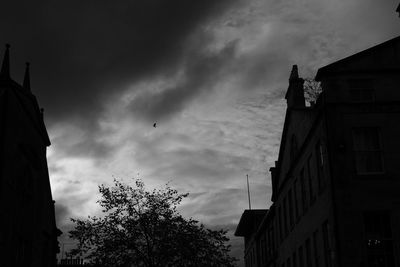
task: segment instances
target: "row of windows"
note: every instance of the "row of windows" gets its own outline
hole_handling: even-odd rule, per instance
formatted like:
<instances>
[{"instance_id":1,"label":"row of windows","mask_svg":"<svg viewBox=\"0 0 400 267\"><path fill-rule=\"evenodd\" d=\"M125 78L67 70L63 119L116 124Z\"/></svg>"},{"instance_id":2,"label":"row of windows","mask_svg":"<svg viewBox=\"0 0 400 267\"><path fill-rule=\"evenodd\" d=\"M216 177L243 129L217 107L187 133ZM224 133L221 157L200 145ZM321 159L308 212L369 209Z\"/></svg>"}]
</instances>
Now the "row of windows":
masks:
<instances>
[{"instance_id":1,"label":"row of windows","mask_svg":"<svg viewBox=\"0 0 400 267\"><path fill-rule=\"evenodd\" d=\"M385 211L374 211L372 212L365 212L363 215L364 239L365 259L361 264L367 263L362 266L374 267L390 267L395 266L394 253L393 238L391 226L391 217L389 212ZM322 224L322 241L320 238L319 230L314 231L312 237L306 239L305 243L299 247L296 251L293 251L291 256L281 263L281 267L332 267L334 255L333 252L333 242L331 236L331 231L329 223L327 221Z\"/></svg>"},{"instance_id":2,"label":"row of windows","mask_svg":"<svg viewBox=\"0 0 400 267\"><path fill-rule=\"evenodd\" d=\"M246 261L254 264L248 264L245 266L252 266L259 260L264 266L278 248L280 243L287 236L294 226L315 202L318 195L322 193L326 185L326 181L324 175L326 163L324 146L319 142L315 146L313 151L309 156L300 171L298 177L295 177L292 184L283 200L276 210L276 219L271 223L258 241ZM358 128L353 128L353 150L355 158L355 166L358 174L373 173L378 173L383 171L382 147L380 139L379 129L375 127L360 127ZM311 252L310 247L311 242L309 239L297 252L299 265L296 265L296 254L285 262L286 266L312 266L307 263L307 259ZM327 256L330 252L330 248L328 240L328 223L322 227L324 239L323 249ZM391 242L374 239L366 239L370 250L373 246L378 247ZM290 159L294 160L297 149L296 139L292 139L293 152ZM313 234L314 253L317 255L318 246L316 246L318 231ZM385 252L387 257L386 261L390 262L390 254ZM331 266L328 259L324 266ZM374 251L371 257L376 257L377 252ZM315 266L319 266L316 261ZM260 254L255 253L259 250ZM378 257L385 257L381 255Z\"/></svg>"},{"instance_id":3,"label":"row of windows","mask_svg":"<svg viewBox=\"0 0 400 267\"><path fill-rule=\"evenodd\" d=\"M283 197L282 204L277 208L278 216L279 240L283 240L288 234L297 222L299 222L301 216L305 214L310 206L316 201L317 193L321 193L325 187L324 170L324 149L321 143L319 141L315 147L314 153L309 156L304 167L301 168L299 177L294 178L292 186L288 191L287 195Z\"/></svg>"},{"instance_id":4,"label":"row of windows","mask_svg":"<svg viewBox=\"0 0 400 267\"><path fill-rule=\"evenodd\" d=\"M383 159L382 152L382 145L380 133L380 129L377 127L354 127L352 130L353 152L355 161L355 165L357 174L368 174L383 173L384 169ZM293 134L291 142L290 159L293 163L298 153L298 147L296 138ZM317 163L323 166L323 155L322 146L319 145L315 154L315 155L319 156L320 162ZM311 159L309 157L308 162L308 170L310 170L310 163ZM319 171L320 167L316 170ZM320 180L317 181L320 183Z\"/></svg>"},{"instance_id":5,"label":"row of windows","mask_svg":"<svg viewBox=\"0 0 400 267\"><path fill-rule=\"evenodd\" d=\"M295 223L299 221L300 217L308 210L309 205L311 205L316 201L316 192L322 192L325 186L324 174L324 150L322 145L319 141L315 147L315 152L310 155L305 165L301 170L299 178L294 180L293 187L289 189L287 196L285 196L281 206L276 209L277 213L273 223L269 224L266 230L259 239L257 244L249 254L246 261L248 266L254 266L250 263L256 262L257 258L255 253L258 248L260 252L260 258L261 264L266 264L268 259L272 258L279 245L279 242L282 241L293 227Z\"/></svg>"},{"instance_id":6,"label":"row of windows","mask_svg":"<svg viewBox=\"0 0 400 267\"><path fill-rule=\"evenodd\" d=\"M277 208L278 216L279 240L283 240L293 227L295 223L299 221L300 217L307 212L308 208L316 201L317 191L319 195L325 187L324 170L324 147L319 141L315 147L314 151L308 158L304 165L301 169L298 177L294 178L292 186L284 197L281 205ZM357 174L372 174L383 173L384 169L381 140L380 135L379 128L375 127L358 127L352 129L353 143L353 150L355 162L355 167ZM294 150L297 150L296 140L292 138L292 146ZM295 157L292 155L298 151L294 151L291 155L291 159Z\"/></svg>"},{"instance_id":7,"label":"row of windows","mask_svg":"<svg viewBox=\"0 0 400 267\"><path fill-rule=\"evenodd\" d=\"M394 254L394 243L391 222L391 214L387 211L369 211L363 213L362 220L359 225L363 227L364 237L364 242L362 245L365 252L362 264L367 267L391 267L395 266ZM326 221L317 229L299 246L288 255L291 255L280 262L280 267L332 267L334 257L334 245L331 226L328 221ZM266 266L269 259L273 258L273 253L277 248L277 244L272 242L274 233L272 226L262 234L246 257L246 266L250 267L255 266Z\"/></svg>"},{"instance_id":8,"label":"row of windows","mask_svg":"<svg viewBox=\"0 0 400 267\"><path fill-rule=\"evenodd\" d=\"M322 266L327 267L332 267L332 262L333 250L331 236L331 232L329 223L327 221L322 224L322 240L321 237L320 232L318 229L313 232L312 237L306 239L304 244L299 246L296 250L292 252L291 256L281 263L281 267L318 267Z\"/></svg>"}]
</instances>

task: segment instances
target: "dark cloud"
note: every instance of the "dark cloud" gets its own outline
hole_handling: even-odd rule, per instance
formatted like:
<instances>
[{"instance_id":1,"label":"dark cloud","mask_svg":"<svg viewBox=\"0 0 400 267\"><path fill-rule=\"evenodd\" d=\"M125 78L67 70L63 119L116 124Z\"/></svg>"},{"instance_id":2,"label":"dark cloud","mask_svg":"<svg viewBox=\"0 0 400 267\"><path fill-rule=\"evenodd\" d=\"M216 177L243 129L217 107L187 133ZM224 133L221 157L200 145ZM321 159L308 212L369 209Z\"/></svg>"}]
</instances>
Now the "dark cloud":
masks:
<instances>
[{"instance_id":1,"label":"dark cloud","mask_svg":"<svg viewBox=\"0 0 400 267\"><path fill-rule=\"evenodd\" d=\"M155 93L149 92L145 92L134 99L130 104L130 108L136 116L147 118L151 121L161 119L174 113L181 110L187 102L202 92L211 90L214 84L219 81L218 77L228 70L229 62L233 60L236 48L237 40L227 44L224 48L217 52L212 52L204 51L200 45L197 45L194 50L190 50L190 56L187 56L183 65L184 73L183 80L178 82L176 86L169 88L163 88Z\"/></svg>"},{"instance_id":2,"label":"dark cloud","mask_svg":"<svg viewBox=\"0 0 400 267\"><path fill-rule=\"evenodd\" d=\"M102 130L98 124L84 124L84 121L75 121L80 131L77 133L68 129L68 126L64 126L64 131L58 136L52 137L52 143L57 147L58 157L70 157L87 158L87 157L98 160L102 160L106 159L120 147L110 143L103 136L108 136L113 133L108 130Z\"/></svg>"},{"instance_id":3,"label":"dark cloud","mask_svg":"<svg viewBox=\"0 0 400 267\"><path fill-rule=\"evenodd\" d=\"M219 15L230 5L237 1L227 0L197 0L193 1L181 0L112 1L100 0L87 0L47 1L38 2L30 1L7 1L3 3L0 13L0 43L10 42L12 46L13 75L18 80L22 80L23 60L32 61L32 87L40 102L48 111L51 122L73 115L79 114L80 118L97 117L101 110L101 102L123 89L128 83L161 72L165 75L176 71L176 67L181 61L186 49L185 40L204 23L214 16ZM165 104L164 96L158 103ZM176 95L173 90L167 94Z\"/></svg>"}]
</instances>

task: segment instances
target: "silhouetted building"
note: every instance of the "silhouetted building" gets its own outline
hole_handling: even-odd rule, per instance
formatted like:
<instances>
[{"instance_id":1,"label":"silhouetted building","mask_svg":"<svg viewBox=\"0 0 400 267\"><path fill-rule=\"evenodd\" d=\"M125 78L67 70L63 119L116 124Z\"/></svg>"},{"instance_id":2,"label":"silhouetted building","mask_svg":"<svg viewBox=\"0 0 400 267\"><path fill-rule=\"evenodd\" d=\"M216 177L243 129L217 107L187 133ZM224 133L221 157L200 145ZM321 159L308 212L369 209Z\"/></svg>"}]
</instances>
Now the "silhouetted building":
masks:
<instances>
[{"instance_id":1,"label":"silhouetted building","mask_svg":"<svg viewBox=\"0 0 400 267\"><path fill-rule=\"evenodd\" d=\"M320 81L323 90L314 105L305 106L303 79L299 78L297 68L293 66L286 95L287 108L278 159L271 169L272 187L272 205L262 220L257 220L258 226L243 226L251 223L245 210L235 235L244 236L248 245L245 250L246 266L313 267L356 267L360 266L387 267L400 266L400 124L400 36L393 39L319 69L315 80ZM247 249L251 247L256 248L253 256ZM241 229L258 229L245 232Z\"/></svg>"},{"instance_id":2,"label":"silhouetted building","mask_svg":"<svg viewBox=\"0 0 400 267\"><path fill-rule=\"evenodd\" d=\"M46 155L46 148L51 144L43 120L43 111L39 109L37 101L30 88L29 65L27 64L24 81L22 86L10 78L9 46L7 45L0 74L0 201L2 205L0 225L0 267L43 267L56 266L56 254L58 250L57 236L61 232L56 228L54 208L49 179Z\"/></svg>"}]
</instances>

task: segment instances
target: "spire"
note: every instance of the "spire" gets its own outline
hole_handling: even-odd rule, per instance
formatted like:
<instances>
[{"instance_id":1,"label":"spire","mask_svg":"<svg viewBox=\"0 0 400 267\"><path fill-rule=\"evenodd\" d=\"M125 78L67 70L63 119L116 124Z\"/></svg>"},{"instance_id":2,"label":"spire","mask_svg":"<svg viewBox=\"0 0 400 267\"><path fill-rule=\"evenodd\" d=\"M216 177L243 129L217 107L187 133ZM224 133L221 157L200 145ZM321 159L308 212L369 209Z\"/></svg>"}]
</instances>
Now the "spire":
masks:
<instances>
[{"instance_id":1,"label":"spire","mask_svg":"<svg viewBox=\"0 0 400 267\"><path fill-rule=\"evenodd\" d=\"M298 72L298 68L297 65L293 65L292 68L289 80L290 81L294 80L299 78Z\"/></svg>"},{"instance_id":2,"label":"spire","mask_svg":"<svg viewBox=\"0 0 400 267\"><path fill-rule=\"evenodd\" d=\"M2 65L2 67L0 73L1 78L10 78L10 60L9 51L10 45L8 44L6 44L6 49L3 60Z\"/></svg>"},{"instance_id":3,"label":"spire","mask_svg":"<svg viewBox=\"0 0 400 267\"><path fill-rule=\"evenodd\" d=\"M303 79L299 77L297 65L293 65L290 75L289 80L289 86L285 96L285 98L287 101L288 108L301 108L305 107L305 102L303 85L304 81Z\"/></svg>"},{"instance_id":4,"label":"spire","mask_svg":"<svg viewBox=\"0 0 400 267\"><path fill-rule=\"evenodd\" d=\"M30 76L29 69L30 63L28 62L26 62L26 66L24 79L23 84L23 88L27 90L27 91L31 91L30 84Z\"/></svg>"}]
</instances>

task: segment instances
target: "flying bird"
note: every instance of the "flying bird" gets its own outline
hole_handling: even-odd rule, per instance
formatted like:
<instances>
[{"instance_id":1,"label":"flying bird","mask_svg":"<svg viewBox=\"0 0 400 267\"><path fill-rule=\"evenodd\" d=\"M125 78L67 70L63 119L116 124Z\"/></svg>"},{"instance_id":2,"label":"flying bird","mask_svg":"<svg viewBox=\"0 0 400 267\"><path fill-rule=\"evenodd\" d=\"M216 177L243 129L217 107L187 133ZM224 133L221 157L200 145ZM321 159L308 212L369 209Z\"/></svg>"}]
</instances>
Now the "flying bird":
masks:
<instances>
[{"instance_id":1,"label":"flying bird","mask_svg":"<svg viewBox=\"0 0 400 267\"><path fill-rule=\"evenodd\" d=\"M156 123L157 125L156 121L153 125L154 128L156 128Z\"/></svg>"}]
</instances>

